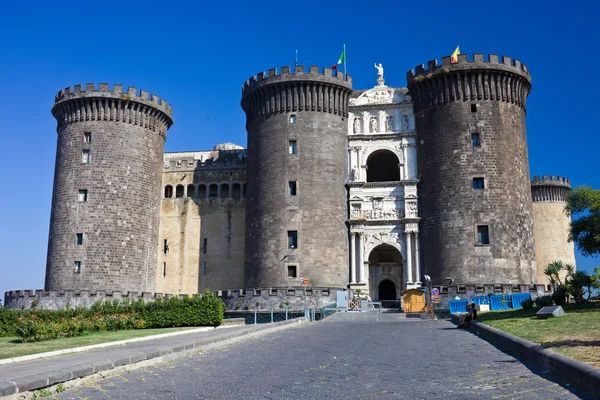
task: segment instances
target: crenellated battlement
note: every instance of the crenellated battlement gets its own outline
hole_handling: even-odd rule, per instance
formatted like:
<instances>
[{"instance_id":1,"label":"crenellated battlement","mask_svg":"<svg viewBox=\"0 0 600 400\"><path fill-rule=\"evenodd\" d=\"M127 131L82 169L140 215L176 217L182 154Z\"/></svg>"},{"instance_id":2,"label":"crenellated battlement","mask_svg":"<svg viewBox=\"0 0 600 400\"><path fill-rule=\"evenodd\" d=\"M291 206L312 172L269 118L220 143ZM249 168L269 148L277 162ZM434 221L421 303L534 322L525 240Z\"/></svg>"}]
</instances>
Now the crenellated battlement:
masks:
<instances>
[{"instance_id":1,"label":"crenellated battlement","mask_svg":"<svg viewBox=\"0 0 600 400\"><path fill-rule=\"evenodd\" d=\"M281 67L280 73L275 69L270 69L267 74L261 72L256 76L251 77L243 86L241 105L247 116L247 123L252 122L255 117L288 112L306 112L310 111L328 113L344 117L348 116L348 100L352 93L352 78L339 72L334 76L330 68L324 68L322 73L317 66L311 66L307 74L302 66L297 66L295 72L290 72L290 67Z\"/></svg>"},{"instance_id":2,"label":"crenellated battlement","mask_svg":"<svg viewBox=\"0 0 600 400\"><path fill-rule=\"evenodd\" d=\"M117 121L141 126L157 132L166 139L166 132L173 123L171 106L156 95L143 90L139 91L134 87L128 87L127 91L123 91L123 85L115 84L113 90L109 90L109 85L102 82L96 90L94 83L88 83L82 91L82 85L76 85L72 88L68 87L57 93L52 111L59 125L87 121Z\"/></svg>"},{"instance_id":3,"label":"crenellated battlement","mask_svg":"<svg viewBox=\"0 0 600 400\"><path fill-rule=\"evenodd\" d=\"M407 72L407 79L412 79L419 76L433 74L439 72L446 72L451 69L488 69L501 70L505 69L509 71L529 76L529 71L526 65L515 59L505 56L499 56L495 54L489 54L486 61L483 53L474 53L472 59L468 59L469 54L459 54L457 63L451 63L451 56L442 57L442 63L438 65L438 59L428 61L426 70L424 64L416 66L415 69Z\"/></svg>"},{"instance_id":4,"label":"crenellated battlement","mask_svg":"<svg viewBox=\"0 0 600 400\"><path fill-rule=\"evenodd\" d=\"M457 63L451 63L451 56L443 57L440 65L436 59L427 62L427 67L422 64L407 72L407 80L409 88L415 102L415 111L437 104L443 104L455 101L466 101L489 100L515 104L525 110L526 99L531 90L531 78L527 66L519 61L505 56L500 57L495 54L490 54L486 60L483 53L475 53L470 60L467 54L459 54Z\"/></svg>"},{"instance_id":5,"label":"crenellated battlement","mask_svg":"<svg viewBox=\"0 0 600 400\"><path fill-rule=\"evenodd\" d=\"M286 307L291 310L301 310L305 308L319 308L331 305L336 302L336 291L342 288L318 287L280 287L241 289L214 292L214 295L222 299L226 305L228 310L262 310L266 311L272 309L282 309Z\"/></svg>"},{"instance_id":6,"label":"crenellated battlement","mask_svg":"<svg viewBox=\"0 0 600 400\"><path fill-rule=\"evenodd\" d=\"M569 194L571 189L570 182L567 178L558 176L535 176L531 183L532 196L533 202L568 202Z\"/></svg>"},{"instance_id":7,"label":"crenellated battlement","mask_svg":"<svg viewBox=\"0 0 600 400\"><path fill-rule=\"evenodd\" d=\"M82 84L74 85L74 88L68 87L59 91L55 97L55 103L75 98L99 97L112 98L123 100L128 100L142 103L153 107L159 109L172 118L172 107L163 99L154 94L150 95L148 91L144 90L139 91L134 87L128 86L127 91L123 91L123 84L113 84L113 90L109 90L109 83L100 83L97 90L94 83L86 83L82 91Z\"/></svg>"},{"instance_id":8,"label":"crenellated battlement","mask_svg":"<svg viewBox=\"0 0 600 400\"><path fill-rule=\"evenodd\" d=\"M325 68L321 71L318 66L310 66L307 73L304 66L296 66L294 72L290 71L290 66L281 66L279 74L276 68L270 69L266 72L260 72L245 82L242 89L242 98L244 94L251 91L260 86L273 82L298 81L330 81L337 84L345 85L351 88L352 82L351 76L338 71L334 77L332 68Z\"/></svg>"},{"instance_id":9,"label":"crenellated battlement","mask_svg":"<svg viewBox=\"0 0 600 400\"><path fill-rule=\"evenodd\" d=\"M535 176L531 181L531 186L562 186L570 188L570 182L567 178L559 176L549 176L543 175L545 176Z\"/></svg>"},{"instance_id":10,"label":"crenellated battlement","mask_svg":"<svg viewBox=\"0 0 600 400\"><path fill-rule=\"evenodd\" d=\"M135 301L142 299L145 301L152 301L158 298L185 297L185 295L178 295L148 292L140 292L132 291L128 292L116 291L94 291L90 290L54 291L47 291L40 289L35 290L23 290L7 291L4 296L5 302L5 306L12 309L28 309L32 308L43 309L59 309L67 307L74 307L81 306L88 307L99 301L110 300L124 300Z\"/></svg>"}]
</instances>

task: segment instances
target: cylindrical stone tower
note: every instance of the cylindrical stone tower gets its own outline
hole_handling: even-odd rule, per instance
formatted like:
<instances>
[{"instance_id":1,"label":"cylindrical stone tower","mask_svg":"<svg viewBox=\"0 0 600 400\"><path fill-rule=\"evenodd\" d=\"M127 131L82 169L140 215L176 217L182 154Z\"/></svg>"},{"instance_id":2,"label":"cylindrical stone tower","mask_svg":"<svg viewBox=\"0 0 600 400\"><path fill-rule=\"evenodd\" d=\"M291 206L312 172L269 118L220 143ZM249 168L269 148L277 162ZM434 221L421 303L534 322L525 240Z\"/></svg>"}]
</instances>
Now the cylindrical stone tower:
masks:
<instances>
[{"instance_id":1,"label":"cylindrical stone tower","mask_svg":"<svg viewBox=\"0 0 600 400\"><path fill-rule=\"evenodd\" d=\"M136 88L130 87L124 93L121 85L115 85L113 90L108 90L108 84L100 84L97 91L92 84L87 84L83 92L80 84L61 91L57 94L52 112L58 123L57 129L58 137L45 286L45 290L154 291L155 283L163 156L166 133L173 122L170 105L144 90L138 95Z\"/></svg>"},{"instance_id":2,"label":"cylindrical stone tower","mask_svg":"<svg viewBox=\"0 0 600 400\"><path fill-rule=\"evenodd\" d=\"M456 63L451 63L450 57L444 57L440 67L435 60L428 62L428 70L422 65L407 73L408 86L414 100L417 136L417 157L420 176L419 190L420 208L423 218L421 225L421 244L424 272L431 276L434 284L443 283L446 278L453 278L455 283L477 284L512 283L532 284L537 280L533 231L532 205L525 123L526 99L531 90L530 76L525 65L509 58L490 55L487 62L482 54L474 54L474 61L469 61L466 54L460 54Z\"/></svg>"},{"instance_id":3,"label":"cylindrical stone tower","mask_svg":"<svg viewBox=\"0 0 600 400\"><path fill-rule=\"evenodd\" d=\"M321 74L318 67L310 67L309 73L304 73L304 67L298 66L292 74L288 67L282 67L279 75L275 68L251 78L243 87L241 104L247 116L248 146L248 186L247 193L245 259L245 281L248 288L259 287L298 286L301 278L308 279L311 286L344 287L348 284L348 274L345 183L347 176L346 154L347 150L347 105L351 90L351 77L332 76L332 70L327 68Z\"/></svg>"},{"instance_id":4,"label":"cylindrical stone tower","mask_svg":"<svg viewBox=\"0 0 600 400\"><path fill-rule=\"evenodd\" d=\"M531 187L533 202L534 233L537 265L537 283L544 284L549 284L548 278L544 273L545 268L554 261L559 261L575 265L574 243L568 241L571 219L565 212L565 207L569 197L570 189L570 183L568 179L561 177L536 176L531 182Z\"/></svg>"}]
</instances>

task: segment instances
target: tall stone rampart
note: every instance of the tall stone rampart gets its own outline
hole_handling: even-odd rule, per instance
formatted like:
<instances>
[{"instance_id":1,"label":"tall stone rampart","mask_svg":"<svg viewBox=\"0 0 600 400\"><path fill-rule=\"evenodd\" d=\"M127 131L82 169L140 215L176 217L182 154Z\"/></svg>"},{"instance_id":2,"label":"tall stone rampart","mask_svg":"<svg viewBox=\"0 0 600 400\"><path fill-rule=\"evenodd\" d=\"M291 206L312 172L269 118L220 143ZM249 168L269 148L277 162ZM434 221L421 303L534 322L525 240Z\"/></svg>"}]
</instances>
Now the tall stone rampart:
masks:
<instances>
[{"instance_id":1,"label":"tall stone rampart","mask_svg":"<svg viewBox=\"0 0 600 400\"><path fill-rule=\"evenodd\" d=\"M428 62L427 69L422 65L407 73L408 86L415 105L418 168L420 176L419 193L421 216L421 251L425 273L431 276L434 283L441 283L447 277L466 283L535 283L537 278L533 234L532 204L525 123L526 99L531 89L529 72L526 66L517 60L490 54L486 61L483 54L475 54L470 61L466 54L460 54L456 63L451 63L450 57L444 57L440 66L436 60Z\"/></svg>"},{"instance_id":2,"label":"tall stone rampart","mask_svg":"<svg viewBox=\"0 0 600 400\"><path fill-rule=\"evenodd\" d=\"M331 69L325 68L322 73L318 67L311 67L307 73L302 66L297 66L295 72L283 66L279 74L275 68L251 78L243 85L241 105L246 114L248 137L248 188L246 208L245 283L246 288L260 287L287 286L301 276L308 279L311 285L325 287L345 287L348 282L348 271L346 217L346 191L344 185L347 178L346 155L347 151L346 120L348 113L348 100L352 92L351 78L339 73L333 77ZM289 235L297 235L297 240L289 239ZM294 193L289 189L294 184Z\"/></svg>"},{"instance_id":3,"label":"tall stone rampart","mask_svg":"<svg viewBox=\"0 0 600 400\"><path fill-rule=\"evenodd\" d=\"M565 208L571 188L569 180L563 177L549 176L535 176L531 183L533 203L534 234L535 240L537 271L537 283L549 284L548 278L544 273L545 268L554 261L560 261L575 265L574 243L568 241L571 219L565 212ZM563 280L567 272L563 271Z\"/></svg>"},{"instance_id":4,"label":"tall stone rampart","mask_svg":"<svg viewBox=\"0 0 600 400\"><path fill-rule=\"evenodd\" d=\"M157 97L131 87L124 91L122 85L115 85L111 91L107 84L100 84L98 89L88 83L83 91L80 85L62 90L57 94L52 112L57 121L58 136L50 228L45 289L53 291L75 290L148 291L155 291L156 250L158 242L160 195L164 144L167 131L173 122L171 106Z\"/></svg>"}]
</instances>

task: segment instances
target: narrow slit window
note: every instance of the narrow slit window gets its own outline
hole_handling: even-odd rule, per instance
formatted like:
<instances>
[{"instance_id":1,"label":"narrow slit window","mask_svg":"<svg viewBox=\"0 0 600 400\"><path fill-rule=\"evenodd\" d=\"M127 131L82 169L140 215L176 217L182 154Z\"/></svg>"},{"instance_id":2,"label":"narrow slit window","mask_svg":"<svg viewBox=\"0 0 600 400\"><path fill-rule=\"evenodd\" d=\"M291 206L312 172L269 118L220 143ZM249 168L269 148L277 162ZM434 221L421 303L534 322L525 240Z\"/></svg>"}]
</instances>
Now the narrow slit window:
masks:
<instances>
[{"instance_id":1,"label":"narrow slit window","mask_svg":"<svg viewBox=\"0 0 600 400\"><path fill-rule=\"evenodd\" d=\"M471 112L476 113L477 111L477 104L471 104Z\"/></svg>"},{"instance_id":2,"label":"narrow slit window","mask_svg":"<svg viewBox=\"0 0 600 400\"><path fill-rule=\"evenodd\" d=\"M292 196L296 196L297 194L297 185L296 181L290 181L289 184L289 195Z\"/></svg>"},{"instance_id":3,"label":"narrow slit window","mask_svg":"<svg viewBox=\"0 0 600 400\"><path fill-rule=\"evenodd\" d=\"M92 135L91 132L85 132L83 136L83 139L84 143L91 143L92 139Z\"/></svg>"},{"instance_id":4,"label":"narrow slit window","mask_svg":"<svg viewBox=\"0 0 600 400\"><path fill-rule=\"evenodd\" d=\"M78 199L80 202L84 202L87 201L88 196L88 192L87 189L81 189L83 190L79 190L78 195Z\"/></svg>"},{"instance_id":5,"label":"narrow slit window","mask_svg":"<svg viewBox=\"0 0 600 400\"><path fill-rule=\"evenodd\" d=\"M297 141L295 140L289 140L288 145L288 153L291 154L297 154Z\"/></svg>"},{"instance_id":6,"label":"narrow slit window","mask_svg":"<svg viewBox=\"0 0 600 400\"><path fill-rule=\"evenodd\" d=\"M484 189L484 178L479 177L477 178L473 178L473 189L477 189L479 190Z\"/></svg>"},{"instance_id":7,"label":"narrow slit window","mask_svg":"<svg viewBox=\"0 0 600 400\"><path fill-rule=\"evenodd\" d=\"M207 238L204 238L203 240L202 253L205 254L207 253Z\"/></svg>"},{"instance_id":8,"label":"narrow slit window","mask_svg":"<svg viewBox=\"0 0 600 400\"><path fill-rule=\"evenodd\" d=\"M90 163L90 151L88 150L83 150L82 153L82 163L86 164L89 163Z\"/></svg>"},{"instance_id":9,"label":"narrow slit window","mask_svg":"<svg viewBox=\"0 0 600 400\"><path fill-rule=\"evenodd\" d=\"M162 273L163 277L166 277L166 270L167 266L166 262L163 262L163 271Z\"/></svg>"},{"instance_id":10,"label":"narrow slit window","mask_svg":"<svg viewBox=\"0 0 600 400\"><path fill-rule=\"evenodd\" d=\"M167 239L164 239L163 246L163 253L166 254L169 252L169 248Z\"/></svg>"},{"instance_id":11,"label":"narrow slit window","mask_svg":"<svg viewBox=\"0 0 600 400\"><path fill-rule=\"evenodd\" d=\"M81 272L81 261L74 261L74 273L76 274L80 274Z\"/></svg>"},{"instance_id":12,"label":"narrow slit window","mask_svg":"<svg viewBox=\"0 0 600 400\"><path fill-rule=\"evenodd\" d=\"M207 272L207 264L208 263L204 262L202 264L202 275L205 276L206 276Z\"/></svg>"},{"instance_id":13,"label":"narrow slit window","mask_svg":"<svg viewBox=\"0 0 600 400\"><path fill-rule=\"evenodd\" d=\"M471 139L472 147L479 147L481 146L480 141L480 134L478 133L472 133L471 135Z\"/></svg>"},{"instance_id":14,"label":"narrow slit window","mask_svg":"<svg viewBox=\"0 0 600 400\"><path fill-rule=\"evenodd\" d=\"M83 245L83 233L77 233L76 236L76 245Z\"/></svg>"},{"instance_id":15,"label":"narrow slit window","mask_svg":"<svg viewBox=\"0 0 600 400\"><path fill-rule=\"evenodd\" d=\"M483 245L487 245L490 244L489 235L489 227L486 225L478 225L477 228L477 244Z\"/></svg>"},{"instance_id":16,"label":"narrow slit window","mask_svg":"<svg viewBox=\"0 0 600 400\"><path fill-rule=\"evenodd\" d=\"M290 249L294 249L298 247L298 238L297 231L289 231L287 232L288 242L288 248Z\"/></svg>"},{"instance_id":17,"label":"narrow slit window","mask_svg":"<svg viewBox=\"0 0 600 400\"><path fill-rule=\"evenodd\" d=\"M293 265L288 265L287 268L287 274L288 278L297 278L297 266Z\"/></svg>"}]
</instances>

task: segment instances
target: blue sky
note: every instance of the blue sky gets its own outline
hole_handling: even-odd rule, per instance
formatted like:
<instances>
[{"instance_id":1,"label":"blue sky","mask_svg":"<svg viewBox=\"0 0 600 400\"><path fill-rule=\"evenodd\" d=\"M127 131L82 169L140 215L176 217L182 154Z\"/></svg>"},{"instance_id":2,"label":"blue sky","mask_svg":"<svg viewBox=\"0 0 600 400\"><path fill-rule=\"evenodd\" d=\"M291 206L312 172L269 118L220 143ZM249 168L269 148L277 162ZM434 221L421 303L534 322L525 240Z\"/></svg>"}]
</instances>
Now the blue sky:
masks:
<instances>
[{"instance_id":1,"label":"blue sky","mask_svg":"<svg viewBox=\"0 0 600 400\"><path fill-rule=\"evenodd\" d=\"M7 2L0 14L0 82L4 92L0 99L0 121L3 194L0 198L0 291L43 288L56 142L56 123L50 112L56 92L64 87L91 82L123 83L155 93L173 105L175 124L168 133L165 151L203 150L226 140L246 146L245 117L239 105L242 83L256 72L292 64L298 48L300 64L331 67L338 59L344 42L347 48L348 71L353 77L355 90L375 86L376 73L373 62L383 63L388 86L406 86L406 72L418 64L448 55L460 44L463 53L492 53L510 56L528 64L532 77L533 90L528 100L527 129L531 175L559 175L569 177L573 185L587 184L600 189L596 163L600 140L597 119L600 85L594 71L600 63L600 38L595 29L600 6L591 2L578 2L576 7L519 1L461 3L451 2L348 1L344 2L156 2L152 1L107 3L61 1L57 2ZM591 271L599 259L584 258L577 254L578 268Z\"/></svg>"}]
</instances>

